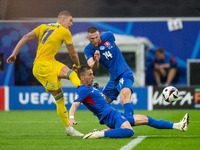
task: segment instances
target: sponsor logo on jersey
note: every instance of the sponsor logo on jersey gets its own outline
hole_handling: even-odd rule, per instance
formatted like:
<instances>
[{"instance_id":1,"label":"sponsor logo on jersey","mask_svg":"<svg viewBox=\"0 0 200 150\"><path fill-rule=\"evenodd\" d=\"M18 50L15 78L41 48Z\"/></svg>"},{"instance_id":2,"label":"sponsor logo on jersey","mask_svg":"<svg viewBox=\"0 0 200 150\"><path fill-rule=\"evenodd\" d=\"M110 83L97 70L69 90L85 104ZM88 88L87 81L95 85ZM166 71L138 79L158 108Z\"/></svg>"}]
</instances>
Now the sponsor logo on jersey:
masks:
<instances>
[{"instance_id":1,"label":"sponsor logo on jersey","mask_svg":"<svg viewBox=\"0 0 200 150\"><path fill-rule=\"evenodd\" d=\"M109 48L107 49L110 49L114 46L110 46L112 45L107 41L107 43L106 41L104 45L107 47Z\"/></svg>"}]
</instances>

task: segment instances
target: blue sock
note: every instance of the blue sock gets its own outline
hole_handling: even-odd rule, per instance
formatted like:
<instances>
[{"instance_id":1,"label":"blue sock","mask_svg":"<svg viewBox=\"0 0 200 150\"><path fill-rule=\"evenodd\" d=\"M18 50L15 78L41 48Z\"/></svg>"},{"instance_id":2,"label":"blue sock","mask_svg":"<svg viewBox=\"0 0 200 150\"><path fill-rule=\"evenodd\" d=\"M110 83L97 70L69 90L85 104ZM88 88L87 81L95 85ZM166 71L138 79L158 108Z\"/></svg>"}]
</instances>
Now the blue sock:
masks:
<instances>
[{"instance_id":1,"label":"blue sock","mask_svg":"<svg viewBox=\"0 0 200 150\"><path fill-rule=\"evenodd\" d=\"M133 126L135 125L135 121L133 115L133 113L128 113L130 114L126 113L126 115L124 112L124 117L128 120L132 127Z\"/></svg>"},{"instance_id":2,"label":"blue sock","mask_svg":"<svg viewBox=\"0 0 200 150\"><path fill-rule=\"evenodd\" d=\"M133 115L133 108L131 104L132 103L128 103L124 104L123 108L124 106L124 114L127 114L132 113Z\"/></svg>"},{"instance_id":3,"label":"blue sock","mask_svg":"<svg viewBox=\"0 0 200 150\"><path fill-rule=\"evenodd\" d=\"M116 129L112 129L112 130L105 131L105 137L114 138L121 138L130 137L134 135L134 131L130 129L125 128L127 129L117 128Z\"/></svg>"},{"instance_id":4,"label":"blue sock","mask_svg":"<svg viewBox=\"0 0 200 150\"><path fill-rule=\"evenodd\" d=\"M173 123L168 121L162 120L157 120L152 118L148 116L147 115L148 119L148 125L155 128L160 129L172 129L173 125Z\"/></svg>"}]
</instances>

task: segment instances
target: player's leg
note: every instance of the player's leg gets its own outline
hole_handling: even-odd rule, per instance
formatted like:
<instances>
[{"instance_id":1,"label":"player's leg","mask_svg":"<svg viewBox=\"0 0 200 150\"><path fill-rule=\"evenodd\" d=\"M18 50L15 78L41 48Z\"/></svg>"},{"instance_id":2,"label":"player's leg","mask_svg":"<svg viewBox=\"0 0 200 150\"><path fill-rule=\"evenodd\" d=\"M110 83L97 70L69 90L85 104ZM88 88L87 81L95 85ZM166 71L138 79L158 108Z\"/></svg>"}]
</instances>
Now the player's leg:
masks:
<instances>
[{"instance_id":1,"label":"player's leg","mask_svg":"<svg viewBox=\"0 0 200 150\"><path fill-rule=\"evenodd\" d=\"M69 123L67 108L66 110L63 94L63 90L62 92L60 80L58 77L58 73L59 75L60 71L64 65L65 64L60 63L57 61L50 62L46 61L48 62L35 63L33 67L33 74L38 81L44 86L47 92L50 91L51 93L54 97L56 101L57 112L63 123L67 129L68 131L70 128L70 135L68 132L68 135L79 136L83 136L83 134L76 132L73 128L68 126L68 121Z\"/></svg>"},{"instance_id":2,"label":"player's leg","mask_svg":"<svg viewBox=\"0 0 200 150\"><path fill-rule=\"evenodd\" d=\"M65 106L65 102L62 89L60 87L58 90L54 91L50 91L50 92L53 96L56 102L57 112L57 113L62 121L65 127L69 127L68 126L69 121L68 114L67 110Z\"/></svg>"},{"instance_id":3,"label":"player's leg","mask_svg":"<svg viewBox=\"0 0 200 150\"><path fill-rule=\"evenodd\" d=\"M90 133L86 134L83 138L83 139L92 138L100 138L104 137L115 138L121 138L130 137L134 135L133 129L132 128L130 124L127 120L120 112L114 110L105 118L104 118L103 122L109 127L114 128L114 129L106 131L101 131L100 133L97 129L97 132L96 130Z\"/></svg>"},{"instance_id":4,"label":"player's leg","mask_svg":"<svg viewBox=\"0 0 200 150\"><path fill-rule=\"evenodd\" d=\"M119 92L120 90L120 98L122 105L124 108L124 115L128 114L132 114L133 116L133 108L131 102L131 96L133 91L132 86L134 82L134 79L133 74L128 72L129 73L124 72L126 73L123 73L120 77L118 81L118 85L117 88Z\"/></svg>"},{"instance_id":5,"label":"player's leg","mask_svg":"<svg viewBox=\"0 0 200 150\"><path fill-rule=\"evenodd\" d=\"M63 66L60 72L58 77L61 78L69 79L73 84L77 87L81 85L80 83L80 79L78 78L77 74L74 70L70 69L66 66Z\"/></svg>"},{"instance_id":6,"label":"player's leg","mask_svg":"<svg viewBox=\"0 0 200 150\"><path fill-rule=\"evenodd\" d=\"M69 121L68 114L67 110L65 106L65 100L63 94L63 92L61 88L62 85L60 81L61 79L64 75L63 73L70 69L69 68L63 64L57 61L54 61L51 66L51 72L53 72L49 75L50 77L48 79L49 85L54 85L54 87L48 87L47 90L51 92L51 93L54 97L56 101L57 111L58 114L66 128L67 135L78 136L83 136L83 134L77 131L72 127L69 127L68 125Z\"/></svg>"},{"instance_id":7,"label":"player's leg","mask_svg":"<svg viewBox=\"0 0 200 150\"><path fill-rule=\"evenodd\" d=\"M127 121L125 121L121 126L120 128L117 128L110 130L104 132L105 137L114 138L121 138L130 137L134 135L134 132L129 122Z\"/></svg>"},{"instance_id":8,"label":"player's leg","mask_svg":"<svg viewBox=\"0 0 200 150\"><path fill-rule=\"evenodd\" d=\"M167 86L170 85L174 78L177 72L177 68L173 68L169 69L169 72L168 72L166 84Z\"/></svg>"},{"instance_id":9,"label":"player's leg","mask_svg":"<svg viewBox=\"0 0 200 150\"><path fill-rule=\"evenodd\" d=\"M134 131L133 131L131 127L131 129L127 128L116 128L111 130L105 131L101 131L101 132L97 130L93 130L93 131L83 136L83 139L91 139L102 138L106 137L113 138L125 138L130 137L134 135ZM129 123L130 124L127 120L126 123Z\"/></svg>"},{"instance_id":10,"label":"player's leg","mask_svg":"<svg viewBox=\"0 0 200 150\"><path fill-rule=\"evenodd\" d=\"M133 115L135 123L135 126L142 125L146 125L159 129L172 129L173 127L173 123L168 121L162 120L157 120L148 116L142 115Z\"/></svg>"},{"instance_id":11,"label":"player's leg","mask_svg":"<svg viewBox=\"0 0 200 150\"><path fill-rule=\"evenodd\" d=\"M131 102L132 87L134 80L132 73L127 73L129 74L125 74L118 80L120 81L116 81L111 79L109 81L105 87L102 93L103 93L108 102L110 103L114 100L118 98L117 97L119 94L119 90L120 92L120 98L122 105L124 108L124 115L129 114L133 115L133 108Z\"/></svg>"},{"instance_id":12,"label":"player's leg","mask_svg":"<svg viewBox=\"0 0 200 150\"><path fill-rule=\"evenodd\" d=\"M153 72L155 80L158 86L162 85L161 84L161 75L159 71L160 70L155 70L154 68Z\"/></svg>"},{"instance_id":13,"label":"player's leg","mask_svg":"<svg viewBox=\"0 0 200 150\"><path fill-rule=\"evenodd\" d=\"M122 105L124 108L124 115L132 113L130 114L133 114L133 108L131 102L131 96L132 92L130 88L125 87L121 90L120 94L120 98Z\"/></svg>"},{"instance_id":14,"label":"player's leg","mask_svg":"<svg viewBox=\"0 0 200 150\"><path fill-rule=\"evenodd\" d=\"M142 115L133 115L134 120L134 126L142 125L146 125L159 129L177 129L183 131L187 131L187 126L189 123L189 115L187 112L186 114L183 118L181 122L175 123L170 122L165 120L157 120L148 116ZM132 126L133 126L133 124L130 122ZM129 118L126 119L130 120ZM131 121L133 122L132 119Z\"/></svg>"},{"instance_id":15,"label":"player's leg","mask_svg":"<svg viewBox=\"0 0 200 150\"><path fill-rule=\"evenodd\" d=\"M74 136L83 136L83 134L77 131L72 127L68 125L69 121L68 114L67 110L65 106L65 100L63 94L63 92L61 88L58 88L60 89L54 91L50 91L52 95L53 95L56 101L57 113L62 121L66 129L66 131L67 135Z\"/></svg>"}]
</instances>

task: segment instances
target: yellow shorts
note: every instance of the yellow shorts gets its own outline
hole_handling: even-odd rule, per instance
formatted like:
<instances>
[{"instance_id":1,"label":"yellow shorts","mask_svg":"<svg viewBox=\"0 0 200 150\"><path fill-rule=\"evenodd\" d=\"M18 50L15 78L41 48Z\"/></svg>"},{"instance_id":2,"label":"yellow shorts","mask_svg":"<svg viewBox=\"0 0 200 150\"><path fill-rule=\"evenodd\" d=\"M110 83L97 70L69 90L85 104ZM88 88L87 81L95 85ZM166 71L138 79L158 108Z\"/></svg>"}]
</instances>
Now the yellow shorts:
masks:
<instances>
[{"instance_id":1,"label":"yellow shorts","mask_svg":"<svg viewBox=\"0 0 200 150\"><path fill-rule=\"evenodd\" d=\"M33 74L38 81L44 86L47 92L50 91L54 91L59 89L62 85L63 84L59 81L62 79L58 78L61 70L65 65L55 60L53 61L39 61L34 64L33 69Z\"/></svg>"}]
</instances>

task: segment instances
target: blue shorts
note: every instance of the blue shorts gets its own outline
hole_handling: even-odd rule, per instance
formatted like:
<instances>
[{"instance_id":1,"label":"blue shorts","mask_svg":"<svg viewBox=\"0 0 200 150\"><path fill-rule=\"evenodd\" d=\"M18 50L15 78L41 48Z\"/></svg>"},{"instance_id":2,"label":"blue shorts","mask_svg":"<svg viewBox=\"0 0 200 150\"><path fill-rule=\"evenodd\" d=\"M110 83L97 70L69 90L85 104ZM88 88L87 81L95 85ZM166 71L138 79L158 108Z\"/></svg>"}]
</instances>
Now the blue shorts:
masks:
<instances>
[{"instance_id":1,"label":"blue shorts","mask_svg":"<svg viewBox=\"0 0 200 150\"><path fill-rule=\"evenodd\" d=\"M116 110L113 110L102 120L104 124L105 124L110 128L114 129L116 128L120 128L122 124L126 121L128 121L123 115L123 113Z\"/></svg>"},{"instance_id":2,"label":"blue shorts","mask_svg":"<svg viewBox=\"0 0 200 150\"><path fill-rule=\"evenodd\" d=\"M116 100L122 88L123 89L125 87L130 88L133 93L133 91L132 86L134 82L134 78L132 73L128 72L124 72L124 73L120 75L117 79L113 80L111 77L110 79L106 86L105 87L102 93L108 97L113 100Z\"/></svg>"}]
</instances>

